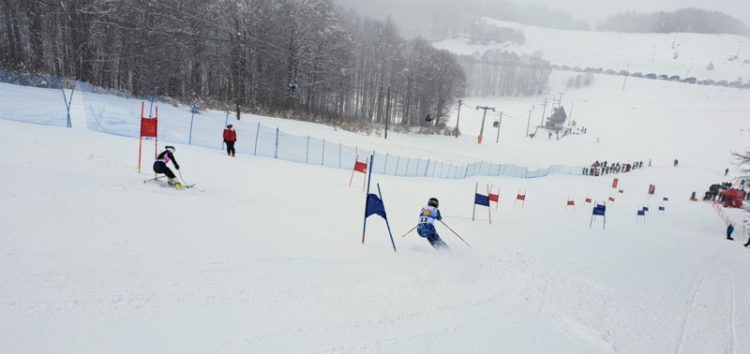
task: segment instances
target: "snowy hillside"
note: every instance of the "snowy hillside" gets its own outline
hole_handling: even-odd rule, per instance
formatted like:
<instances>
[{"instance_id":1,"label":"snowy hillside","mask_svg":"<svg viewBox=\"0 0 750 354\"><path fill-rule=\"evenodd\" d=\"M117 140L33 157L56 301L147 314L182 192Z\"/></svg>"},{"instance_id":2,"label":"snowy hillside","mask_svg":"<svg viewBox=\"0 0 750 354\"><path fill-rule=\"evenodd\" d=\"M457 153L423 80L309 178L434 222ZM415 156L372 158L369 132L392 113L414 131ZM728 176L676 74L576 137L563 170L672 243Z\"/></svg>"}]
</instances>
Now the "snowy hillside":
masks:
<instances>
[{"instance_id":1,"label":"snowy hillside","mask_svg":"<svg viewBox=\"0 0 750 354\"><path fill-rule=\"evenodd\" d=\"M523 45L505 43L484 45L474 44L467 38L456 38L433 43L435 47L461 54L481 53L491 49L498 49L529 54L540 52L544 58L555 64L583 68L588 67L610 69L617 71L629 68L630 73L635 72L677 75L684 77L694 76L701 80L709 79L734 81L741 77L746 81L750 78L750 38L733 35L717 35L684 33L670 34L647 33L649 34L561 30L526 25L484 18L485 23L501 27L522 30L526 38ZM714 65L714 70L706 70L711 61ZM728 59L739 54L739 58L731 61Z\"/></svg>"}]
</instances>

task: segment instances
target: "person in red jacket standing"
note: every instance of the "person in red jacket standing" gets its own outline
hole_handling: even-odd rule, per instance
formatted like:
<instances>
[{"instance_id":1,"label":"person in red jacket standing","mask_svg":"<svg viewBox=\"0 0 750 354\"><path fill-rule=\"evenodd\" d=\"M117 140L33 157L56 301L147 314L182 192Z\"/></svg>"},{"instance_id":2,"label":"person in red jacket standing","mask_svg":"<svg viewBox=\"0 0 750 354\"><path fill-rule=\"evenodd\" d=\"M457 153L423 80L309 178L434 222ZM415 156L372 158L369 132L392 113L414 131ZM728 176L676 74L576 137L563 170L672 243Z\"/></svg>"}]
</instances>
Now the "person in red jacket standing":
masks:
<instances>
[{"instance_id":1,"label":"person in red jacket standing","mask_svg":"<svg viewBox=\"0 0 750 354\"><path fill-rule=\"evenodd\" d=\"M227 150L227 154L234 157L235 155L235 148L234 146L237 139L236 136L236 132L233 128L233 124L228 124L226 128L223 132L223 139L226 144Z\"/></svg>"}]
</instances>

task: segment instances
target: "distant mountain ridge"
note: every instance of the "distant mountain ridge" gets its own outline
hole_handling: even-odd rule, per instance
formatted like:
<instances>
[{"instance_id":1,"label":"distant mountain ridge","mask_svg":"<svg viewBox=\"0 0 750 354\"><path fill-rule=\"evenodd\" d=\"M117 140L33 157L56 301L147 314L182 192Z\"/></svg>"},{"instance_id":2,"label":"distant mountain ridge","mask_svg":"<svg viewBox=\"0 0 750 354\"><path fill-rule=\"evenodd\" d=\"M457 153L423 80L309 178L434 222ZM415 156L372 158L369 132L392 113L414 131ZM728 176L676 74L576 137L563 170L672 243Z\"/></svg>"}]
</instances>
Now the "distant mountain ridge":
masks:
<instances>
[{"instance_id":1,"label":"distant mountain ridge","mask_svg":"<svg viewBox=\"0 0 750 354\"><path fill-rule=\"evenodd\" d=\"M727 14L717 11L712 11L695 8L688 8L667 12L644 13L630 12L622 13L611 16L596 25L598 31L628 32L633 33L677 33L732 34L750 36L750 31L744 22Z\"/></svg>"}]
</instances>

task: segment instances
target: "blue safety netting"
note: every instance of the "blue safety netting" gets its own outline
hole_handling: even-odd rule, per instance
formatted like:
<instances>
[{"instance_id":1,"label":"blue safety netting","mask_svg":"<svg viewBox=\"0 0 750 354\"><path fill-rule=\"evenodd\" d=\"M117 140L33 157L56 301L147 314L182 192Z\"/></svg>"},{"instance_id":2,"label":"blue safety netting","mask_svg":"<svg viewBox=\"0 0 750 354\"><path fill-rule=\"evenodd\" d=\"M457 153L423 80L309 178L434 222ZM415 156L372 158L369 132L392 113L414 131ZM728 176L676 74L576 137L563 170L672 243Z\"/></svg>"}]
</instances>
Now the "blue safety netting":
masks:
<instances>
[{"instance_id":1,"label":"blue safety netting","mask_svg":"<svg viewBox=\"0 0 750 354\"><path fill-rule=\"evenodd\" d=\"M372 151L312 137L289 134L279 129L244 120L236 123L239 137L236 147L237 153L347 170L351 170L356 160L366 161ZM442 161L381 153L375 153L373 173L385 175L408 177L425 177L449 179L460 179L476 176L503 176L519 178L537 178L555 174L582 174L582 167L556 165L541 169L531 169L521 166L481 162L450 164ZM214 149L223 149L221 132L229 117L215 112L192 114L190 107L146 101L144 107L145 115L155 114L155 107L159 107L159 142L189 144ZM140 129L140 112L142 100L117 96L85 83L76 82L77 95L82 95L82 107L76 108L85 110L87 129L115 135L138 138ZM6 119L58 126L65 126L65 107L60 89L34 91L35 99L49 101L53 107L29 104L20 109L14 104L13 114L1 114L0 119ZM24 88L11 88L20 97L25 97Z\"/></svg>"}]
</instances>

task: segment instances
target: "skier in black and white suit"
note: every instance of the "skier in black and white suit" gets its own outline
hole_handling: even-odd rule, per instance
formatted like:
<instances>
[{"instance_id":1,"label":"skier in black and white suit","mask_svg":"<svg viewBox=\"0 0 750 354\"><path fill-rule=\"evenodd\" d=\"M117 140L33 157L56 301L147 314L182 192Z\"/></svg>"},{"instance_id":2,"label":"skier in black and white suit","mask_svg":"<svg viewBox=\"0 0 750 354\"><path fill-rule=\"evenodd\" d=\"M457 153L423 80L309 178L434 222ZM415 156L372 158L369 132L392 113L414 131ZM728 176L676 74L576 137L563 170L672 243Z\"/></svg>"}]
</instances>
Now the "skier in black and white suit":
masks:
<instances>
[{"instance_id":1,"label":"skier in black and white suit","mask_svg":"<svg viewBox=\"0 0 750 354\"><path fill-rule=\"evenodd\" d=\"M176 169L179 170L179 165L176 160L174 156L174 152L175 150L174 146L166 146L164 151L159 154L156 161L154 162L153 167L154 172L158 174L165 174L168 179L168 184L177 187L178 189L181 188L181 184L176 179L176 177L172 170L166 165L171 161Z\"/></svg>"}]
</instances>

